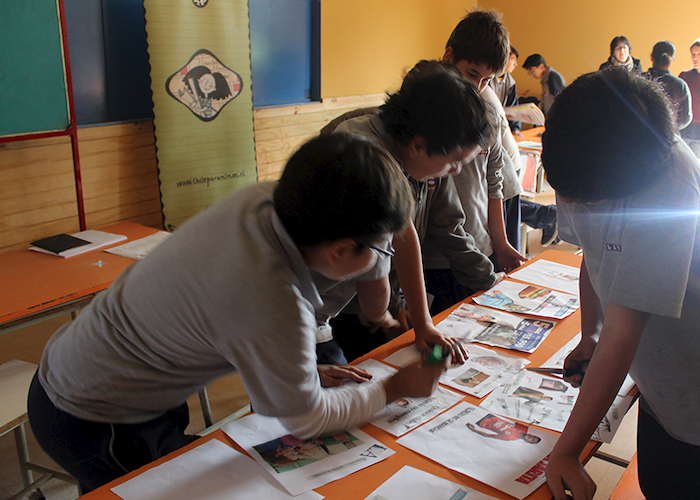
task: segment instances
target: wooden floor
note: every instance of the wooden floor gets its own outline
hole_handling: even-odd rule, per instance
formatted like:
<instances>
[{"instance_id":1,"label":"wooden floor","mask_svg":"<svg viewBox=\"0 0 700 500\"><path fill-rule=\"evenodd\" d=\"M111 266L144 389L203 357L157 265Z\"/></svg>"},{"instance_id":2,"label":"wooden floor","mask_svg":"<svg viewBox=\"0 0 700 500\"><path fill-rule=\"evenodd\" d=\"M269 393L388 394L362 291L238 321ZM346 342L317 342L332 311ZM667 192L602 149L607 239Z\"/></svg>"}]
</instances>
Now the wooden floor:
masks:
<instances>
[{"instance_id":1,"label":"wooden floor","mask_svg":"<svg viewBox=\"0 0 700 500\"><path fill-rule=\"evenodd\" d=\"M34 325L11 333L0 335L0 363L13 359L18 359L38 364L46 341L60 325L70 320L69 315ZM248 404L248 399L239 376L234 374L218 381L208 388L214 421L220 420ZM17 461L13 435L10 433L0 438L0 500L7 499L22 488ZM609 445L604 445L601 450L615 456L630 460L635 453L636 419L636 404L625 418L613 442ZM585 467L598 485L598 491L594 499L608 499L624 471L622 467L595 458ZM48 500L73 500L78 497L77 490L74 486L52 479L41 489ZM204 425L197 396L189 399L191 422L187 433L197 433L204 429ZM50 459L43 453L34 440L29 429L27 429L30 454L33 461L49 466L53 465ZM543 250L539 243L541 235L540 230L534 230L529 233L529 255L536 255ZM553 196L550 191L537 196L536 201L547 204L554 203ZM576 252L577 248L566 243L552 247L558 250Z\"/></svg>"}]
</instances>

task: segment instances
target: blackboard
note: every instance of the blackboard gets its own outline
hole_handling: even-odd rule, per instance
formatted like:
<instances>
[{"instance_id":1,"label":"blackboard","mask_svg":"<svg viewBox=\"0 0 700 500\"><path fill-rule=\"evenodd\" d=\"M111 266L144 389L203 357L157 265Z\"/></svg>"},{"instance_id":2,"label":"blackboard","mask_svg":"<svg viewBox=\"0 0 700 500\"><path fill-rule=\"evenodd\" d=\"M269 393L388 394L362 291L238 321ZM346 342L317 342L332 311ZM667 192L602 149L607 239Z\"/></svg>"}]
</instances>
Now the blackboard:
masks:
<instances>
[{"instance_id":1,"label":"blackboard","mask_svg":"<svg viewBox=\"0 0 700 500\"><path fill-rule=\"evenodd\" d=\"M69 120L59 19L56 0L9 1L0 1L0 88L4 94L0 102L0 136L68 129Z\"/></svg>"}]
</instances>

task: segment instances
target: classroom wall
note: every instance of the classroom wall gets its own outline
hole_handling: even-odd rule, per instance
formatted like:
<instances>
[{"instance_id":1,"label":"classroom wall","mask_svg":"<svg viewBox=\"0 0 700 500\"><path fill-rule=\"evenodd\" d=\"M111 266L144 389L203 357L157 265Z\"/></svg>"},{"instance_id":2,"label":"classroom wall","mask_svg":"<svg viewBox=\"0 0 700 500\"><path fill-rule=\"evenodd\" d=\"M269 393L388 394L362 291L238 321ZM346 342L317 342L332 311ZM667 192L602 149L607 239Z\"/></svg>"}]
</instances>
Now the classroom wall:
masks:
<instances>
[{"instance_id":1,"label":"classroom wall","mask_svg":"<svg viewBox=\"0 0 700 500\"><path fill-rule=\"evenodd\" d=\"M321 12L322 103L259 109L254 114L258 176L261 181L277 179L290 153L329 121L349 109L380 104L386 94L397 89L404 73L422 58L441 58L448 35L462 16L476 5L478 1L440 0L322 0ZM583 4L550 0L535 0L525 3L506 0L479 0L479 8L500 10L523 60L529 54L538 51L571 82L579 74L596 69L609 56L609 43L614 36L623 34L631 40L634 55L648 67L648 56L655 41L667 38L676 44L678 55L671 69L675 74L691 66L688 47L700 32L692 22L700 18L700 1L678 0L658 12L643 7L654 5L648 0L619 0L613 12L606 1L592 0ZM79 230L70 158L70 144L67 138L0 144L0 251L25 248L30 241L61 232L73 232ZM88 229L127 220L157 227L161 225L155 153L151 122L132 124L110 125L80 129L79 136ZM514 73L521 94L540 94L540 85L519 67Z\"/></svg>"},{"instance_id":2,"label":"classroom wall","mask_svg":"<svg viewBox=\"0 0 700 500\"><path fill-rule=\"evenodd\" d=\"M676 75L683 70L692 68L689 48L692 42L700 36L700 3L696 0L677 0L661 3L649 0L618 0L612 3L606 0L589 0L585 2L577 2L554 0L534 0L527 2L515 2L511 0L479 0L479 7L483 9L494 9L503 13L503 21L510 29L512 43L520 53L519 64L531 53L540 53L546 58L547 63L559 71L569 83L582 74L596 70L610 55L610 42L615 36L624 35L629 39L634 57L641 60L645 72L651 65L650 56L654 43L665 39L671 41L676 47L676 59L671 67L671 72ZM513 73L520 95L541 95L541 85L519 66Z\"/></svg>"},{"instance_id":3,"label":"classroom wall","mask_svg":"<svg viewBox=\"0 0 700 500\"><path fill-rule=\"evenodd\" d=\"M400 85L403 75L421 59L434 59L443 56L445 43L451 31L467 10L476 6L476 0L469 2L450 0L357 0L350 2L346 0L323 0L321 7L321 92L323 97L332 97L379 93L396 90Z\"/></svg>"}]
</instances>

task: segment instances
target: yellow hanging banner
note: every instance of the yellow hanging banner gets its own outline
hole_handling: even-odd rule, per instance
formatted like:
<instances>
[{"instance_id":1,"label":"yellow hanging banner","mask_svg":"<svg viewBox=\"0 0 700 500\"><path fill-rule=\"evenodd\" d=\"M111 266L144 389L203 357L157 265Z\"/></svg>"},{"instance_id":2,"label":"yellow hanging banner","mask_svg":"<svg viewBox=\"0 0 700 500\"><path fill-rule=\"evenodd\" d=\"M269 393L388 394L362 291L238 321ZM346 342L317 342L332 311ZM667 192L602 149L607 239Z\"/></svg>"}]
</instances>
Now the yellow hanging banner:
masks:
<instances>
[{"instance_id":1,"label":"yellow hanging banner","mask_svg":"<svg viewBox=\"0 0 700 500\"><path fill-rule=\"evenodd\" d=\"M161 199L166 229L173 229L195 214L235 190L247 185L257 182L251 85L250 43L248 4L246 0L144 0L151 83L154 106L154 118Z\"/></svg>"}]
</instances>

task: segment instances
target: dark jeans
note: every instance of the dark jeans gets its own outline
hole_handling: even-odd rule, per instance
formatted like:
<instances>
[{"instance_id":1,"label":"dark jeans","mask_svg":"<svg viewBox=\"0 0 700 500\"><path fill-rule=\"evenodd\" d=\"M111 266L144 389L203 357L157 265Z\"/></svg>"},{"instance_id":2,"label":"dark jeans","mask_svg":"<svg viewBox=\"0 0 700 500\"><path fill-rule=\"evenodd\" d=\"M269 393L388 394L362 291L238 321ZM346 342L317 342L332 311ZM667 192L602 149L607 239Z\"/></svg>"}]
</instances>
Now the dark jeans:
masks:
<instances>
[{"instance_id":1,"label":"dark jeans","mask_svg":"<svg viewBox=\"0 0 700 500\"><path fill-rule=\"evenodd\" d=\"M637 434L639 483L642 491L648 500L667 499L685 499L696 498L700 496L696 477L700 472L700 447L677 440L670 436L656 420L640 407L639 413Z\"/></svg>"},{"instance_id":2,"label":"dark jeans","mask_svg":"<svg viewBox=\"0 0 700 500\"><path fill-rule=\"evenodd\" d=\"M384 332L380 330L373 333L359 321L359 316L355 314L351 314L341 313L329 321L333 329L333 339L341 348L347 362L351 362L387 342L387 338Z\"/></svg>"},{"instance_id":3,"label":"dark jeans","mask_svg":"<svg viewBox=\"0 0 700 500\"><path fill-rule=\"evenodd\" d=\"M556 222L556 205L544 205L520 198L521 221L534 229L541 229Z\"/></svg>"},{"instance_id":4,"label":"dark jeans","mask_svg":"<svg viewBox=\"0 0 700 500\"><path fill-rule=\"evenodd\" d=\"M504 212L506 236L509 243L518 251L521 251L520 246L521 232L520 228L521 220L521 200L520 195L517 195L504 201Z\"/></svg>"},{"instance_id":5,"label":"dark jeans","mask_svg":"<svg viewBox=\"0 0 700 500\"><path fill-rule=\"evenodd\" d=\"M29 421L33 432L42 449L58 464L78 480L83 493L91 491L193 441L197 437L185 435L184 431L190 421L186 402L180 407L169 411L157 418L143 424L113 424L88 421L73 416L55 407L48 397L35 374L30 388L27 402Z\"/></svg>"}]
</instances>

